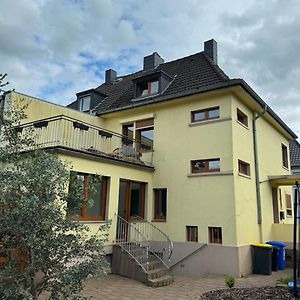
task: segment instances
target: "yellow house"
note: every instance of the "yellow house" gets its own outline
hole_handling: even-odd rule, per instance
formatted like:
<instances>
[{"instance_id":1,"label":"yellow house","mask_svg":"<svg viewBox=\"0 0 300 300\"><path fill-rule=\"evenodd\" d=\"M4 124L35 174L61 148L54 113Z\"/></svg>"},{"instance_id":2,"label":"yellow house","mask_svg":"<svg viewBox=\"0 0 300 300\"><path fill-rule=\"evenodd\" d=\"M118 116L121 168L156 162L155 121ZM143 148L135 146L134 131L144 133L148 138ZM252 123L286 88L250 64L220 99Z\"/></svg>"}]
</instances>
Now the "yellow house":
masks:
<instances>
[{"instance_id":1,"label":"yellow house","mask_svg":"<svg viewBox=\"0 0 300 300\"><path fill-rule=\"evenodd\" d=\"M174 274L197 275L211 273L241 276L251 273L251 243L278 239L289 243L291 235L281 223L292 223L292 205L290 189L279 186L294 183L290 175L289 142L298 137L255 92L243 79L231 79L219 68L217 60L217 44L213 39L204 43L204 51L166 63L156 52L144 58L143 70L124 76L118 76L114 70L107 70L105 82L97 88L78 93L75 101L65 107L14 92L7 92L4 97L4 104L23 99L29 103L27 113L28 117L20 127L32 127L35 132L36 146L59 154L61 158L70 161L73 166L73 175L80 176L86 185L91 175L100 174L96 199L91 206L85 207L76 214L81 222L85 222L95 229L103 223L111 222L107 254L112 256L112 270L117 273L146 281L145 273L153 286L169 284L172 280L167 272L156 273L152 271L161 268L152 261L158 260L166 269L170 267ZM137 267L123 261L132 259Z\"/></svg>"}]
</instances>

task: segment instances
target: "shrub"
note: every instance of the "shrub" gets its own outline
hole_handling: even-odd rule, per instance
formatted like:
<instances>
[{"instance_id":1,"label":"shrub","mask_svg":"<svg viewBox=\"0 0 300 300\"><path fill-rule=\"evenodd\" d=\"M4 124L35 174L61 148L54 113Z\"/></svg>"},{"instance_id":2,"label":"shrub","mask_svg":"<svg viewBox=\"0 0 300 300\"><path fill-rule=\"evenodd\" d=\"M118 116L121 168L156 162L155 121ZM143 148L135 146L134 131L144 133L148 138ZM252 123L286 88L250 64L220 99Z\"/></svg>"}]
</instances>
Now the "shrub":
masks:
<instances>
[{"instance_id":1,"label":"shrub","mask_svg":"<svg viewBox=\"0 0 300 300\"><path fill-rule=\"evenodd\" d=\"M235 278L230 276L226 276L225 279L225 283L228 288L233 288L235 284Z\"/></svg>"}]
</instances>

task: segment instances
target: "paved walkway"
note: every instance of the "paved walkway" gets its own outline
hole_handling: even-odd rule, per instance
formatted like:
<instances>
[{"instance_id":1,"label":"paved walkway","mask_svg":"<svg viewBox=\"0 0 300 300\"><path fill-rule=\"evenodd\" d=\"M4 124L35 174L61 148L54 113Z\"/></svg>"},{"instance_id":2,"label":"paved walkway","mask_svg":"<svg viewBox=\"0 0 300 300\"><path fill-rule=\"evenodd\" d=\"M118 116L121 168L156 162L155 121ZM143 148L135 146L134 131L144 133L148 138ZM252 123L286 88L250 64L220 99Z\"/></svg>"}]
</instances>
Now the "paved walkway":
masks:
<instances>
[{"instance_id":1,"label":"paved walkway","mask_svg":"<svg viewBox=\"0 0 300 300\"><path fill-rule=\"evenodd\" d=\"M104 299L108 300L117 299L145 299L149 300L156 299L162 300L187 299L199 299L200 295L208 291L216 289L225 288L224 280L224 276L210 275L200 278L196 278L176 276L173 284L169 286L158 288L151 288L133 280L112 274L102 279L92 279L88 281L83 293L86 296L91 296L93 300ZM256 287L270 285L275 285L277 279L293 275L292 274L292 269L288 269L284 271L273 272L271 276L257 275L253 275L243 278L237 278L235 287Z\"/></svg>"}]
</instances>

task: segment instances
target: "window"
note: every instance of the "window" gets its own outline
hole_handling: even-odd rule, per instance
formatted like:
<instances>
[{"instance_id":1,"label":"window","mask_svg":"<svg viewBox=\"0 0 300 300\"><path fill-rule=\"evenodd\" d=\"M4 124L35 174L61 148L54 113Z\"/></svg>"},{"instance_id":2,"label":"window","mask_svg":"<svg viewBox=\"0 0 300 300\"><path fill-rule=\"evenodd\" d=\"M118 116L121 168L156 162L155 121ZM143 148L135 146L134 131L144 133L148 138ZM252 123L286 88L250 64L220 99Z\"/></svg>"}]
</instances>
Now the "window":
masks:
<instances>
[{"instance_id":1,"label":"window","mask_svg":"<svg viewBox=\"0 0 300 300\"><path fill-rule=\"evenodd\" d=\"M238 109L237 110L237 118L238 122L239 122L247 127L248 127L248 119L247 115Z\"/></svg>"},{"instance_id":2,"label":"window","mask_svg":"<svg viewBox=\"0 0 300 300\"><path fill-rule=\"evenodd\" d=\"M282 162L284 167L288 168L288 155L287 148L283 143L282 146Z\"/></svg>"},{"instance_id":3,"label":"window","mask_svg":"<svg viewBox=\"0 0 300 300\"><path fill-rule=\"evenodd\" d=\"M154 126L153 128L154 123L154 119L150 117L150 119L141 120L136 122L136 135L137 147L141 152L145 152L150 151L153 149L154 131Z\"/></svg>"},{"instance_id":4,"label":"window","mask_svg":"<svg viewBox=\"0 0 300 300\"><path fill-rule=\"evenodd\" d=\"M72 202L72 198L68 203L67 215L77 220L105 220L105 216L107 197L108 182L109 178L103 176L71 172L70 177L69 192L71 196L73 192L77 192L74 189L80 188L82 190L83 198L83 202L80 206L76 203Z\"/></svg>"},{"instance_id":5,"label":"window","mask_svg":"<svg viewBox=\"0 0 300 300\"><path fill-rule=\"evenodd\" d=\"M198 226L186 226L186 240L189 241L194 242L198 242Z\"/></svg>"},{"instance_id":6,"label":"window","mask_svg":"<svg viewBox=\"0 0 300 300\"><path fill-rule=\"evenodd\" d=\"M84 96L79 99L79 110L83 112L86 112L90 110L90 103L91 97L89 96Z\"/></svg>"},{"instance_id":7,"label":"window","mask_svg":"<svg viewBox=\"0 0 300 300\"><path fill-rule=\"evenodd\" d=\"M286 199L286 215L290 217L293 215L292 209L292 205L291 196L290 194L287 194L285 195Z\"/></svg>"},{"instance_id":8,"label":"window","mask_svg":"<svg viewBox=\"0 0 300 300\"><path fill-rule=\"evenodd\" d=\"M157 80L151 80L153 81L148 81L142 82L137 85L137 91L136 93L139 98L139 96L142 97L147 96L155 94L159 92L159 81Z\"/></svg>"},{"instance_id":9,"label":"window","mask_svg":"<svg viewBox=\"0 0 300 300\"><path fill-rule=\"evenodd\" d=\"M239 174L246 175L246 176L250 176L250 164L247 163L243 161L239 160L238 161L238 168Z\"/></svg>"},{"instance_id":10,"label":"window","mask_svg":"<svg viewBox=\"0 0 300 300\"><path fill-rule=\"evenodd\" d=\"M122 126L122 133L124 137L123 136L122 143L125 145L132 145L133 143L133 139L134 125L132 124L127 124Z\"/></svg>"},{"instance_id":11,"label":"window","mask_svg":"<svg viewBox=\"0 0 300 300\"><path fill-rule=\"evenodd\" d=\"M220 117L220 111L219 107L212 107L214 108L209 108L201 110L191 112L191 122L198 122L207 120L216 119Z\"/></svg>"},{"instance_id":12,"label":"window","mask_svg":"<svg viewBox=\"0 0 300 300\"><path fill-rule=\"evenodd\" d=\"M215 158L217 159L199 160L192 160L191 163L191 172L194 173L198 173L215 172L219 172L220 170L220 159L219 159Z\"/></svg>"},{"instance_id":13,"label":"window","mask_svg":"<svg viewBox=\"0 0 300 300\"><path fill-rule=\"evenodd\" d=\"M209 241L209 243L222 244L222 228L220 227L208 227Z\"/></svg>"},{"instance_id":14,"label":"window","mask_svg":"<svg viewBox=\"0 0 300 300\"><path fill-rule=\"evenodd\" d=\"M167 190L166 188L162 188L160 189L154 189L154 220L166 220L167 201Z\"/></svg>"}]
</instances>

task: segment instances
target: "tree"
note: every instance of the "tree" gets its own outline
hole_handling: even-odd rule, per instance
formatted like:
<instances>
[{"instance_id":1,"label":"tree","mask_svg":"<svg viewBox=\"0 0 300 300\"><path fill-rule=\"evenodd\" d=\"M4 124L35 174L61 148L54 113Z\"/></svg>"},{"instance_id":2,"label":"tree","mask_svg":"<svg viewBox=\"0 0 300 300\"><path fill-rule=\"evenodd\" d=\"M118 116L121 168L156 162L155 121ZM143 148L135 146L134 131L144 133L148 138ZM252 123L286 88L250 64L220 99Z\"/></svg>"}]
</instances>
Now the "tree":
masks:
<instances>
[{"instance_id":1,"label":"tree","mask_svg":"<svg viewBox=\"0 0 300 300\"><path fill-rule=\"evenodd\" d=\"M79 181L72 183L73 189L68 191L70 174L68 165L55 155L40 151L21 152L24 147L32 144L32 133L23 131L17 126L20 120L25 117L24 107L6 109L0 113L0 244L0 299L36 299L44 291L48 291L48 299L86 299L78 294L82 289L84 281L91 276L99 276L105 274L108 269L103 249L103 245L107 237L107 227L100 226L99 233L92 235L87 226L66 218L68 202L77 203L79 208L82 203L82 188ZM4 78L0 79L0 87Z\"/></svg>"}]
</instances>

